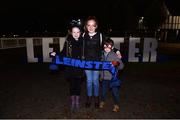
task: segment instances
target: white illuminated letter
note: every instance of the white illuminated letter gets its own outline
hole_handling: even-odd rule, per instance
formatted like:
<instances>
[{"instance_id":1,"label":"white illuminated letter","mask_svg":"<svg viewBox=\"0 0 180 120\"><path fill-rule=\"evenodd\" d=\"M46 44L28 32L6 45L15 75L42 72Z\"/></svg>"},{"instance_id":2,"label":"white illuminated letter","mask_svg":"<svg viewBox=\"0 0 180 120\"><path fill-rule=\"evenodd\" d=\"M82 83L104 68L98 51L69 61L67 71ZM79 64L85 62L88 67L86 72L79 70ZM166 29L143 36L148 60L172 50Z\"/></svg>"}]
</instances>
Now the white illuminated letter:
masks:
<instances>
[{"instance_id":1,"label":"white illuminated letter","mask_svg":"<svg viewBox=\"0 0 180 120\"><path fill-rule=\"evenodd\" d=\"M144 38L144 42L143 55L143 62L156 62L157 54L157 49L158 43L156 39L154 38Z\"/></svg>"},{"instance_id":2,"label":"white illuminated letter","mask_svg":"<svg viewBox=\"0 0 180 120\"><path fill-rule=\"evenodd\" d=\"M140 38L129 38L129 48L128 61L131 62L139 62L139 58L137 57L135 57L135 53L139 53L139 49L137 48L136 47L136 43L140 43Z\"/></svg>"},{"instance_id":3,"label":"white illuminated letter","mask_svg":"<svg viewBox=\"0 0 180 120\"><path fill-rule=\"evenodd\" d=\"M60 45L59 43L60 47L60 51L62 51L65 41L65 37L60 37L59 41Z\"/></svg>"},{"instance_id":4,"label":"white illuminated letter","mask_svg":"<svg viewBox=\"0 0 180 120\"><path fill-rule=\"evenodd\" d=\"M114 47L120 50L120 44L123 43L124 43L124 38L114 37L112 37L112 39L114 42Z\"/></svg>"},{"instance_id":5,"label":"white illuminated letter","mask_svg":"<svg viewBox=\"0 0 180 120\"><path fill-rule=\"evenodd\" d=\"M53 51L53 48L49 48L49 43L53 43L53 38L43 38L42 41L43 57L43 62L51 62L52 60L52 58L50 58L49 53Z\"/></svg>"},{"instance_id":6,"label":"white illuminated letter","mask_svg":"<svg viewBox=\"0 0 180 120\"><path fill-rule=\"evenodd\" d=\"M28 62L38 62L38 58L34 58L34 51L33 42L33 38L26 38L26 44L27 54L27 58Z\"/></svg>"}]
</instances>

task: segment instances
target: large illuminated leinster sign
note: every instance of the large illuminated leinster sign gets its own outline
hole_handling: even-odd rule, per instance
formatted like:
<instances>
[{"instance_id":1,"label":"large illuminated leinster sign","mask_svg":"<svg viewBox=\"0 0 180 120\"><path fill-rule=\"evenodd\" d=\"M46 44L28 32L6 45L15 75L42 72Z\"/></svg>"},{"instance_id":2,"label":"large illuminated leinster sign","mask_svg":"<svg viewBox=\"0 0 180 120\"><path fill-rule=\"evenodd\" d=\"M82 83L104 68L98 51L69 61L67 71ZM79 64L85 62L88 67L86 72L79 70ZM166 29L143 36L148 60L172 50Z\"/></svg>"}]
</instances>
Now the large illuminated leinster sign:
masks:
<instances>
[{"instance_id":1,"label":"large illuminated leinster sign","mask_svg":"<svg viewBox=\"0 0 180 120\"><path fill-rule=\"evenodd\" d=\"M115 47L119 49L121 51L125 51L126 53L122 55L125 56L126 56L128 62L156 62L157 58L157 51L158 43L156 39L154 38L146 38L130 37L130 38L125 40L123 37L112 37L113 40L115 44ZM54 44L54 38L37 38L39 39L43 49L38 51L42 51L42 58L38 57L40 56L35 55L37 48L35 51L34 46L35 48L36 44L35 38L26 38L27 57L28 62L38 62L40 58L42 61L43 62L51 62L52 60L52 58L50 58L49 53L53 51L53 47L50 47L50 44ZM65 41L65 37L60 37L55 39L59 41L58 42L60 50L61 51L63 47Z\"/></svg>"}]
</instances>

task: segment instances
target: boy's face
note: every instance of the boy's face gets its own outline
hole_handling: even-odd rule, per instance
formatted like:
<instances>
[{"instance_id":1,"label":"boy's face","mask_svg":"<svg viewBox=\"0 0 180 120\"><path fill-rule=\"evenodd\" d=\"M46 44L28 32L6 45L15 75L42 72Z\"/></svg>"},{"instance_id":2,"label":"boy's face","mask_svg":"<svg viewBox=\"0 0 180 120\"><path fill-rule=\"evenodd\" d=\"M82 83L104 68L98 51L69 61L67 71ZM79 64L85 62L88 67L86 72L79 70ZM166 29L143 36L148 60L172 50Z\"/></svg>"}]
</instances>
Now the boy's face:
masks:
<instances>
[{"instance_id":1,"label":"boy's face","mask_svg":"<svg viewBox=\"0 0 180 120\"><path fill-rule=\"evenodd\" d=\"M72 27L72 35L75 40L79 40L77 39L79 38L81 33L79 28L78 27L74 27L73 29Z\"/></svg>"},{"instance_id":2,"label":"boy's face","mask_svg":"<svg viewBox=\"0 0 180 120\"><path fill-rule=\"evenodd\" d=\"M112 45L108 44L104 44L104 51L108 53L109 52L112 50Z\"/></svg>"}]
</instances>

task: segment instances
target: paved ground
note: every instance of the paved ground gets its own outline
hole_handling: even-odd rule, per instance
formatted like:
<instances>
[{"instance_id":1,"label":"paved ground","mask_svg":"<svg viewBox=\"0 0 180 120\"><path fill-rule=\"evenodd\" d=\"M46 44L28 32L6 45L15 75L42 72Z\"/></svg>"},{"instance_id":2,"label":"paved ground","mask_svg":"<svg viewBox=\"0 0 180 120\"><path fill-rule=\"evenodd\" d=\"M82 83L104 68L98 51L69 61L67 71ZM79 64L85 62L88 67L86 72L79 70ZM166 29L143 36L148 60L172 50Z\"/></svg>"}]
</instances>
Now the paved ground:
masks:
<instances>
[{"instance_id":1,"label":"paved ground","mask_svg":"<svg viewBox=\"0 0 180 120\"><path fill-rule=\"evenodd\" d=\"M127 63L121 77L123 80L123 84L121 90L121 99L120 112L116 113L111 112L113 107L111 94L108 93L109 100L107 101L107 105L103 110L99 109L94 109L94 107L88 109L84 108L85 96L85 80L82 84L81 108L79 112L75 113L70 113L68 102L69 104L68 89L68 82L64 78L63 71L59 71L59 73L54 75L50 74L48 68L48 64L26 64L16 65L18 64L1 65L0 70L0 118L14 118L18 119L23 118L30 118L28 119L37 118L94 118L160 118L180 118L180 87L180 65L179 61L172 61L174 62L151 63Z\"/></svg>"}]
</instances>

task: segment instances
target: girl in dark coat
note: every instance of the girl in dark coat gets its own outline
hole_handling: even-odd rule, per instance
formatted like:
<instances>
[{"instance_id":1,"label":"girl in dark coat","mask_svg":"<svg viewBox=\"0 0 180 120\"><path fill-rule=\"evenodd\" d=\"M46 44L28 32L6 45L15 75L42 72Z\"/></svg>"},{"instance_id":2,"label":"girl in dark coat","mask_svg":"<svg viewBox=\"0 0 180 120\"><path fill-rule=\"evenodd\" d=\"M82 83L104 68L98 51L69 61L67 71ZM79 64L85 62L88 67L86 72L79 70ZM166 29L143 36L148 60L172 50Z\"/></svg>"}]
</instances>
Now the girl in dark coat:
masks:
<instances>
[{"instance_id":1,"label":"girl in dark coat","mask_svg":"<svg viewBox=\"0 0 180 120\"><path fill-rule=\"evenodd\" d=\"M70 57L77 59L81 59L82 55L82 41L81 30L79 26L73 25L75 26L71 26L71 29L70 27L69 32L65 42L64 45L63 49L60 54L63 56ZM69 86L70 94L71 104L70 106L72 111L79 109L79 105L81 88L81 83L82 77L81 77L83 74L83 70L78 68L72 67L66 67L65 71L66 80L67 78L69 82ZM55 56L56 53L54 52L50 54L54 56Z\"/></svg>"},{"instance_id":2,"label":"girl in dark coat","mask_svg":"<svg viewBox=\"0 0 180 120\"><path fill-rule=\"evenodd\" d=\"M79 109L79 103L81 87L81 82L83 71L80 69L79 68L67 67L65 73L66 71L66 76L69 81L70 94L71 104L71 110ZM81 59L82 53L82 42L81 31L79 27L77 26L73 26L70 30L70 34L68 35L63 48L62 52L66 57L70 57L78 59Z\"/></svg>"}]
</instances>

